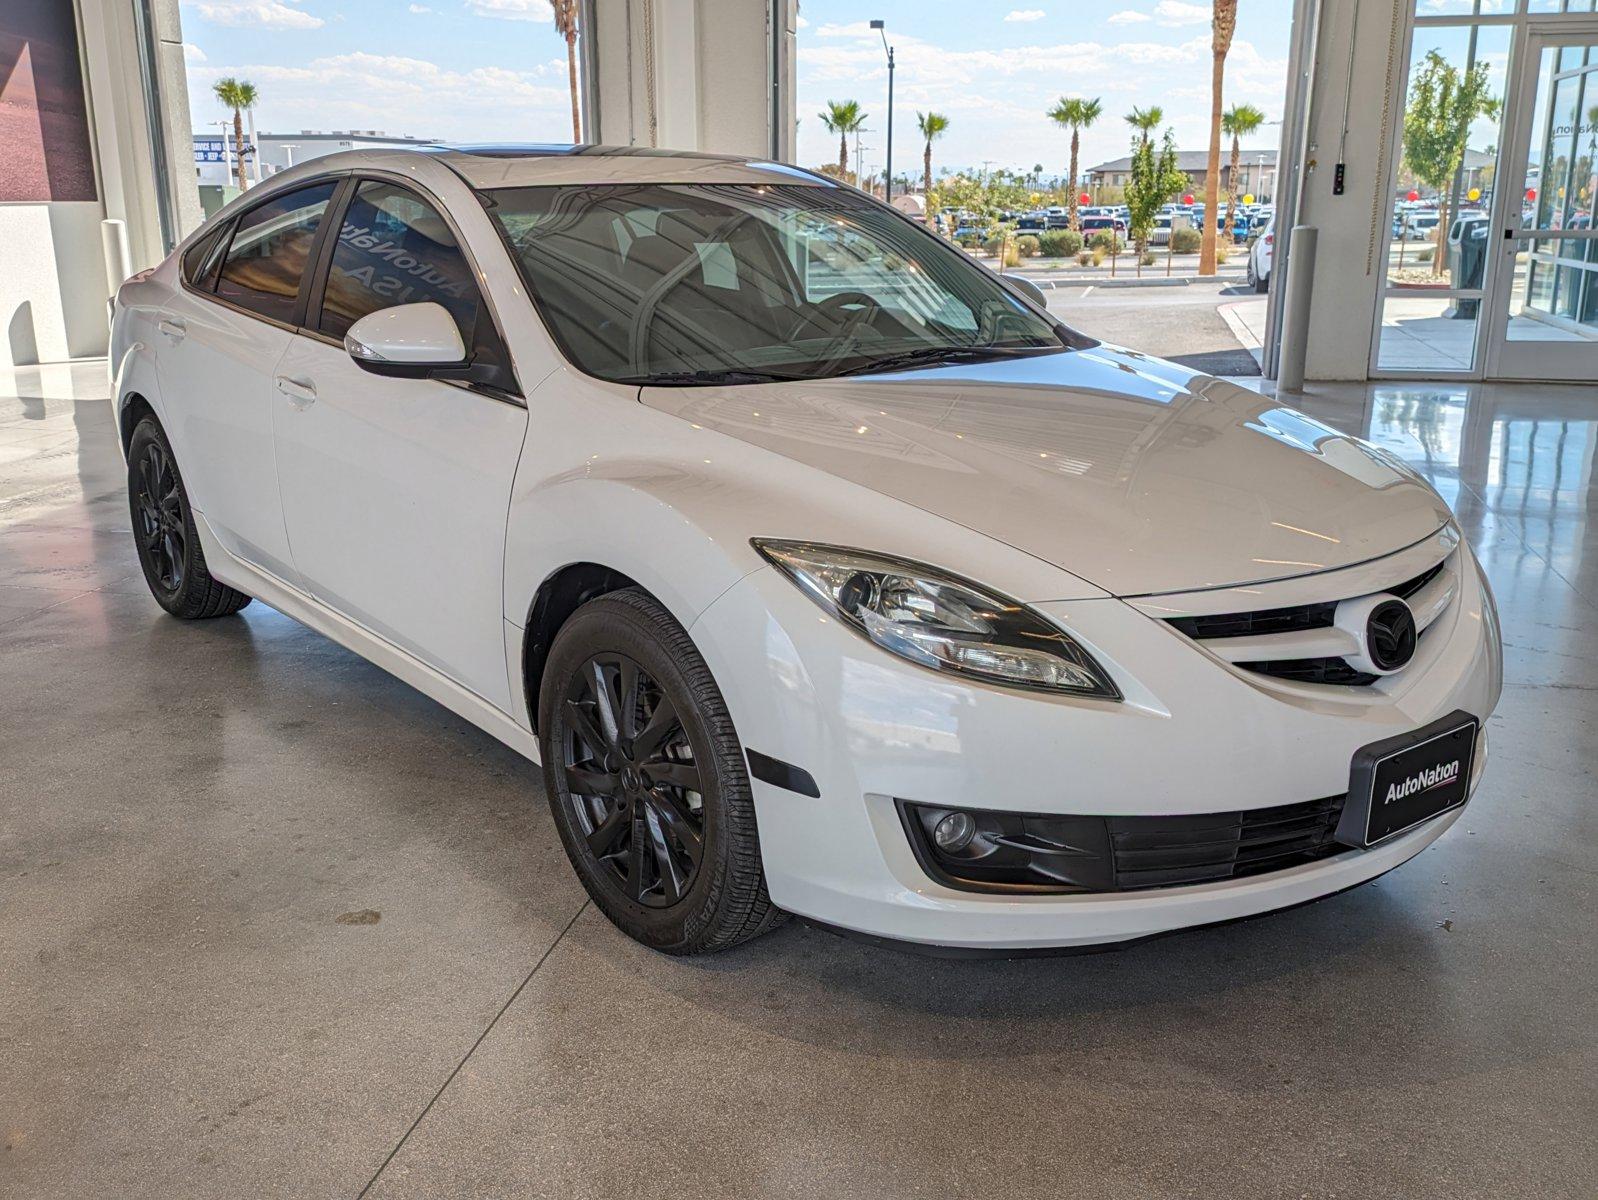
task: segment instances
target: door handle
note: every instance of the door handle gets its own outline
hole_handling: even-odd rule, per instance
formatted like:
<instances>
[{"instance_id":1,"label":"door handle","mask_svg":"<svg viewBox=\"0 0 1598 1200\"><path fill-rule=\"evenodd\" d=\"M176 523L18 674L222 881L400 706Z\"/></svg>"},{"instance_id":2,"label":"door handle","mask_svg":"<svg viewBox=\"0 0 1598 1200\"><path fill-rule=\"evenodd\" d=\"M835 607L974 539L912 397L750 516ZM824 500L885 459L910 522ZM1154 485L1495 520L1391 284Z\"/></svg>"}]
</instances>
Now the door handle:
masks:
<instances>
[{"instance_id":1,"label":"door handle","mask_svg":"<svg viewBox=\"0 0 1598 1200\"><path fill-rule=\"evenodd\" d=\"M175 344L181 341L186 335L186 325L182 320L173 318L162 318L158 323L159 331Z\"/></svg>"},{"instance_id":2,"label":"door handle","mask_svg":"<svg viewBox=\"0 0 1598 1200\"><path fill-rule=\"evenodd\" d=\"M317 393L314 384L307 380L280 375L275 377L276 388L288 398L292 406L302 411L317 399Z\"/></svg>"}]
</instances>

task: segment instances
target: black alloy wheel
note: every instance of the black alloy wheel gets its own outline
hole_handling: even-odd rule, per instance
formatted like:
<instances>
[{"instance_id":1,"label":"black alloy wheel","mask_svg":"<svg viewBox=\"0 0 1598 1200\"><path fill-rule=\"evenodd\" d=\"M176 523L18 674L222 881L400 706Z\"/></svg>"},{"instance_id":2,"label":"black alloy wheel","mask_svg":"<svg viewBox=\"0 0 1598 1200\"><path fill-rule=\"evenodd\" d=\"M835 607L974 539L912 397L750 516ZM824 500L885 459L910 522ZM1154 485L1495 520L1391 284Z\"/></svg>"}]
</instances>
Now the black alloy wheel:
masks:
<instances>
[{"instance_id":1,"label":"black alloy wheel","mask_svg":"<svg viewBox=\"0 0 1598 1200\"><path fill-rule=\"evenodd\" d=\"M678 903L691 889L704 855L706 817L698 759L673 702L650 674L624 653L607 653L590 657L570 679L565 698L565 744L563 760L570 810L594 862L626 897L643 906L662 908Z\"/></svg>"},{"instance_id":2,"label":"black alloy wheel","mask_svg":"<svg viewBox=\"0 0 1598 1200\"><path fill-rule=\"evenodd\" d=\"M237 612L251 602L250 596L214 579L207 568L182 475L165 432L152 414L138 422L128 444L128 490L131 518L139 561L152 595L167 612L184 619L208 618Z\"/></svg>"},{"instance_id":3,"label":"black alloy wheel","mask_svg":"<svg viewBox=\"0 0 1598 1200\"><path fill-rule=\"evenodd\" d=\"M722 694L697 647L674 616L641 588L627 588L590 599L566 620L553 639L536 698L543 773L551 811L568 857L594 903L619 929L645 945L669 954L696 954L728 948L778 926L787 915L773 905L766 889L753 798L744 753Z\"/></svg>"},{"instance_id":4,"label":"black alloy wheel","mask_svg":"<svg viewBox=\"0 0 1598 1200\"><path fill-rule=\"evenodd\" d=\"M152 439L144 443L143 452L135 466L137 485L133 500L141 555L155 583L167 592L177 593L184 583L187 533L175 470L169 453L160 441Z\"/></svg>"}]
</instances>

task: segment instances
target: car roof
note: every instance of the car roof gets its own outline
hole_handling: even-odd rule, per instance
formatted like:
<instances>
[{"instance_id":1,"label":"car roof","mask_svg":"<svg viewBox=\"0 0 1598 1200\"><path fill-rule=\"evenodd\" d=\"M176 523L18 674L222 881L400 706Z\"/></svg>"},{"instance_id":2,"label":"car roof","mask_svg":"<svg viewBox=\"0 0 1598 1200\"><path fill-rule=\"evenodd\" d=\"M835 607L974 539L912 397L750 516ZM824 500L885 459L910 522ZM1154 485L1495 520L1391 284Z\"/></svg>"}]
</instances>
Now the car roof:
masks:
<instances>
[{"instance_id":1,"label":"car roof","mask_svg":"<svg viewBox=\"0 0 1598 1200\"><path fill-rule=\"evenodd\" d=\"M545 185L622 183L789 184L835 187L837 182L817 173L786 164L727 155L650 148L578 144L512 143L461 145L439 143L434 145L359 149L308 161L306 165L348 170L369 167L401 168L416 155L427 155L443 163L476 189Z\"/></svg>"}]
</instances>

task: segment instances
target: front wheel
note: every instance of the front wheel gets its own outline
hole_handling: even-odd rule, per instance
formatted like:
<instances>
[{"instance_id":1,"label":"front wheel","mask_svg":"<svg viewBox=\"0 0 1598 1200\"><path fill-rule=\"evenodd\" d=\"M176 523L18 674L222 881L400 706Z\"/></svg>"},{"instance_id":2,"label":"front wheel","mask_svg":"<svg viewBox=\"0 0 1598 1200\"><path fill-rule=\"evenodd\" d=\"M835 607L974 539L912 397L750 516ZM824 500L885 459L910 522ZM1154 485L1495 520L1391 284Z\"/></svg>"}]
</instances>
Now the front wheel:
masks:
<instances>
[{"instance_id":1,"label":"front wheel","mask_svg":"<svg viewBox=\"0 0 1598 1200\"><path fill-rule=\"evenodd\" d=\"M166 434L153 416L146 416L135 428L128 449L128 487L131 516L140 564L152 595L167 612L185 620L233 614L251 602L251 597L213 579L208 570L197 534L188 497Z\"/></svg>"},{"instance_id":2,"label":"front wheel","mask_svg":"<svg viewBox=\"0 0 1598 1200\"><path fill-rule=\"evenodd\" d=\"M625 933L646 945L673 955L722 950L774 928L786 917L767 895L748 775L729 712L705 662L679 623L646 593L630 588L591 600L569 619L554 640L537 699L544 775L552 812L566 851L593 902Z\"/></svg>"}]
</instances>

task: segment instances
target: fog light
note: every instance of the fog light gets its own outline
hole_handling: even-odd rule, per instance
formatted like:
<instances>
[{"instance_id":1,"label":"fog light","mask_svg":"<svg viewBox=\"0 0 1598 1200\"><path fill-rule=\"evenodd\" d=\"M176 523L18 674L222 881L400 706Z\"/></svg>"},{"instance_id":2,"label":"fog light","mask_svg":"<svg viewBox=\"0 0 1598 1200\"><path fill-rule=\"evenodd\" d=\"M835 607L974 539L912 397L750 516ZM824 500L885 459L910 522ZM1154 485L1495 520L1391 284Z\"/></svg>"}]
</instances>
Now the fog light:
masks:
<instances>
[{"instance_id":1,"label":"fog light","mask_svg":"<svg viewBox=\"0 0 1598 1200\"><path fill-rule=\"evenodd\" d=\"M970 814L965 812L953 812L944 817L938 822L933 831L933 839L938 848L947 853L958 853L970 844L976 832L976 822Z\"/></svg>"}]
</instances>

